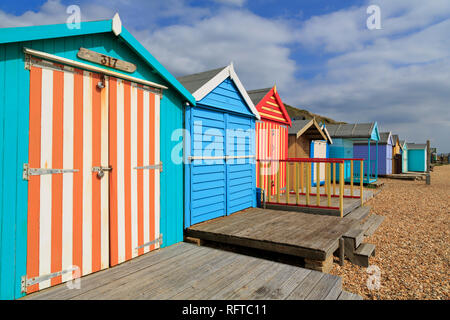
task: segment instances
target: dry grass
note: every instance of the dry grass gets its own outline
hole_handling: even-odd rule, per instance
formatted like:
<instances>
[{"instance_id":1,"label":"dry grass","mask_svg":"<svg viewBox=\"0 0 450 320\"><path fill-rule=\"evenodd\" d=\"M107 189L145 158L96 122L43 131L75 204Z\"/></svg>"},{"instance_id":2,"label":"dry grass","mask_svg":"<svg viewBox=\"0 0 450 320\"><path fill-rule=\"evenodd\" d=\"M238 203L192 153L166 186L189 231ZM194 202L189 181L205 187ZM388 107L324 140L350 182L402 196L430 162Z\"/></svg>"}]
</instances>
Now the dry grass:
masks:
<instances>
[{"instance_id":1,"label":"dry grass","mask_svg":"<svg viewBox=\"0 0 450 320\"><path fill-rule=\"evenodd\" d=\"M376 245L376 257L370 258L370 264L378 266L381 271L381 287L377 290L369 290L366 283L369 276L366 268L355 266L347 261L342 268L336 263L331 273L342 277L344 290L362 295L366 299L436 299L449 300L450 294L450 165L435 167L431 175L431 186L427 186L424 181L409 181L384 179L385 186L381 192L373 199L369 201L368 205L372 206L372 212L386 217L384 221L373 236L369 237L365 241Z\"/></svg>"}]
</instances>

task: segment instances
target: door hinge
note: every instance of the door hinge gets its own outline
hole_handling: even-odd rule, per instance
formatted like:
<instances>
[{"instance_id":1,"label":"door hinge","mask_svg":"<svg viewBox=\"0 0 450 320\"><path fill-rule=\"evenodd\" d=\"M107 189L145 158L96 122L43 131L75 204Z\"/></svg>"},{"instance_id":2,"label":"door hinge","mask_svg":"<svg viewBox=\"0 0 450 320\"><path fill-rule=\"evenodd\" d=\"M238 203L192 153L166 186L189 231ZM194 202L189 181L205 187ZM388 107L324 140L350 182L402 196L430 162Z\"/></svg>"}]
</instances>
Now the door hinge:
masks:
<instances>
[{"instance_id":1,"label":"door hinge","mask_svg":"<svg viewBox=\"0 0 450 320\"><path fill-rule=\"evenodd\" d=\"M134 249L137 250L154 244L159 244L160 246L163 242L163 234L159 234L161 235L156 239L147 243L144 244Z\"/></svg>"},{"instance_id":2,"label":"door hinge","mask_svg":"<svg viewBox=\"0 0 450 320\"><path fill-rule=\"evenodd\" d=\"M68 269L48 274L36 277L29 278L25 275L21 277L21 292L25 294L28 287L51 279L71 272L75 271L79 269L78 267L73 267Z\"/></svg>"},{"instance_id":3,"label":"door hinge","mask_svg":"<svg viewBox=\"0 0 450 320\"><path fill-rule=\"evenodd\" d=\"M160 170L161 173L163 170L163 164L161 161L160 164L156 165L142 166L140 167L136 167L133 169L138 170Z\"/></svg>"},{"instance_id":4,"label":"door hinge","mask_svg":"<svg viewBox=\"0 0 450 320\"><path fill-rule=\"evenodd\" d=\"M27 54L25 54L25 70L27 70L31 71L31 56Z\"/></svg>"},{"instance_id":5,"label":"door hinge","mask_svg":"<svg viewBox=\"0 0 450 320\"><path fill-rule=\"evenodd\" d=\"M76 169L57 169L37 168L30 168L28 163L24 163L23 168L23 180L29 181L30 180L30 176L42 175L55 174L74 173L80 171Z\"/></svg>"}]
</instances>

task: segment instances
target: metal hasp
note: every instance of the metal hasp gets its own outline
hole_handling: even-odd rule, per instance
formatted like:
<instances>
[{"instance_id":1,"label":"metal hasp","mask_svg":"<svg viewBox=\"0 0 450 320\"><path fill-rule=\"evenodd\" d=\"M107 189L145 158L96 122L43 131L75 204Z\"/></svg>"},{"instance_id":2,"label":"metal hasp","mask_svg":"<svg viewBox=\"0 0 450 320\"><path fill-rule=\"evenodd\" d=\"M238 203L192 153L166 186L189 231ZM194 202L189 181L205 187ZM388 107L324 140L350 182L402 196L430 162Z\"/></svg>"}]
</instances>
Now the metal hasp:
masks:
<instances>
[{"instance_id":1,"label":"metal hasp","mask_svg":"<svg viewBox=\"0 0 450 320\"><path fill-rule=\"evenodd\" d=\"M29 181L31 176L54 174L74 173L80 171L76 169L57 169L37 168L30 168L28 163L24 163L23 168L23 180Z\"/></svg>"},{"instance_id":2,"label":"metal hasp","mask_svg":"<svg viewBox=\"0 0 450 320\"><path fill-rule=\"evenodd\" d=\"M139 170L160 170L161 173L163 170L163 164L161 161L160 164L156 165L152 165L139 167L135 167L134 169Z\"/></svg>"},{"instance_id":3,"label":"metal hasp","mask_svg":"<svg viewBox=\"0 0 450 320\"><path fill-rule=\"evenodd\" d=\"M110 167L103 167L99 166L101 167L94 167L92 168L92 172L97 172L97 175L99 179L103 178L104 174L105 171L109 171L108 172L112 171L112 168Z\"/></svg>"},{"instance_id":4,"label":"metal hasp","mask_svg":"<svg viewBox=\"0 0 450 320\"><path fill-rule=\"evenodd\" d=\"M134 249L137 250L154 244L159 244L160 246L163 242L163 234L159 234L161 235L156 239L152 241L146 243Z\"/></svg>"},{"instance_id":5,"label":"metal hasp","mask_svg":"<svg viewBox=\"0 0 450 320\"><path fill-rule=\"evenodd\" d=\"M21 291L22 293L26 293L26 291L27 287L40 283L65 274L71 272L75 271L79 269L78 267L73 267L68 269L44 275L37 277L29 278L28 279L26 275L21 277Z\"/></svg>"}]
</instances>

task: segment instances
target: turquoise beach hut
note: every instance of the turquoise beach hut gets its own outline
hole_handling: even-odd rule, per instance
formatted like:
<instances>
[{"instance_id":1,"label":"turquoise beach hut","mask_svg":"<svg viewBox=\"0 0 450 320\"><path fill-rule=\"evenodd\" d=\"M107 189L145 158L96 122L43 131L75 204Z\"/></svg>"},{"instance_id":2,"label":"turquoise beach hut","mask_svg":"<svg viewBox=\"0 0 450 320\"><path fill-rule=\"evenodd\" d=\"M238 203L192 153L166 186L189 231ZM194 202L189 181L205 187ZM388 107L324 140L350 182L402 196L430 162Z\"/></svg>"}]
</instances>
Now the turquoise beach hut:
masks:
<instances>
[{"instance_id":1,"label":"turquoise beach hut","mask_svg":"<svg viewBox=\"0 0 450 320\"><path fill-rule=\"evenodd\" d=\"M172 160L172 151L183 142L171 138L174 131L183 128L183 110L186 103L195 106L196 100L123 26L117 14L112 20L84 22L78 27L69 28L67 24L0 29L0 149L2 153L0 175L0 299L13 299L72 279L76 270L83 276L134 258L147 252L183 241L183 165Z\"/></svg>"},{"instance_id":2,"label":"turquoise beach hut","mask_svg":"<svg viewBox=\"0 0 450 320\"><path fill-rule=\"evenodd\" d=\"M427 145L423 144L407 143L408 161L408 169L409 171L418 172L426 172L427 170Z\"/></svg>"},{"instance_id":3,"label":"turquoise beach hut","mask_svg":"<svg viewBox=\"0 0 450 320\"><path fill-rule=\"evenodd\" d=\"M373 122L371 123L341 124L330 124L325 126L333 140L333 144L330 145L329 158L335 158L344 159L359 158L364 159L364 165L363 169L364 178L363 183L372 183L378 180L378 142L380 138L377 122ZM349 161L346 161L344 167L344 176L346 182L350 181L351 171L351 166ZM368 144L365 148L359 152L356 158L354 154L354 145L362 142ZM354 168L354 182L358 183L360 179L360 172L359 165L356 164Z\"/></svg>"}]
</instances>

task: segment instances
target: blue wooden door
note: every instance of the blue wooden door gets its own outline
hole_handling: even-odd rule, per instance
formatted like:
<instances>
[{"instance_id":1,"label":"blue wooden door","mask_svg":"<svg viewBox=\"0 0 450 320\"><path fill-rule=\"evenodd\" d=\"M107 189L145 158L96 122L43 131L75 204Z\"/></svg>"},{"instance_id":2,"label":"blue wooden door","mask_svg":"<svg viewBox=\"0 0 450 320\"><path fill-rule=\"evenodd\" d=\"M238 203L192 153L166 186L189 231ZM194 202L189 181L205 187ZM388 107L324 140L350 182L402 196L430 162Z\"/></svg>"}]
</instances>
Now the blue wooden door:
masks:
<instances>
[{"instance_id":1,"label":"blue wooden door","mask_svg":"<svg viewBox=\"0 0 450 320\"><path fill-rule=\"evenodd\" d=\"M225 134L226 126L224 113L201 108L191 108L191 158L189 168L190 191L189 216L190 221L189 225L191 225L226 215L226 170L225 147Z\"/></svg>"},{"instance_id":2,"label":"blue wooden door","mask_svg":"<svg viewBox=\"0 0 450 320\"><path fill-rule=\"evenodd\" d=\"M226 147L227 161L227 214L229 215L242 210L256 205L256 187L255 164L255 132L254 134L255 123L252 118L245 117L229 114L226 115L227 131Z\"/></svg>"},{"instance_id":3,"label":"blue wooden door","mask_svg":"<svg viewBox=\"0 0 450 320\"><path fill-rule=\"evenodd\" d=\"M254 119L243 116L232 115L227 113L197 106L193 108L188 108L186 116L186 127L190 129L190 153L186 169L186 204L185 227L209 220L228 215L256 205L255 146L254 128L255 124Z\"/></svg>"}]
</instances>

